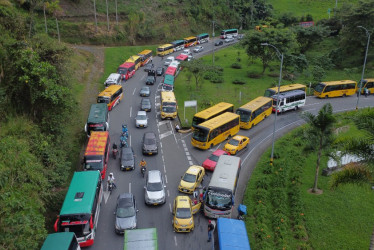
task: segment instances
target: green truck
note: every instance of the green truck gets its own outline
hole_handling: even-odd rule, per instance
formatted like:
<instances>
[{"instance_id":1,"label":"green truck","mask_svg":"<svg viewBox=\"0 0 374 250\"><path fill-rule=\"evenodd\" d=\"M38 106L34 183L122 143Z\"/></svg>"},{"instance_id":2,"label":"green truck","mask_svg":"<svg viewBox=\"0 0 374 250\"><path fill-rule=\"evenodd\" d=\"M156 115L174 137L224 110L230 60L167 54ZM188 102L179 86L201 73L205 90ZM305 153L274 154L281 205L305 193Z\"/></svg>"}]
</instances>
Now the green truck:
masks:
<instances>
[{"instance_id":1,"label":"green truck","mask_svg":"<svg viewBox=\"0 0 374 250\"><path fill-rule=\"evenodd\" d=\"M157 234L157 229L155 228L146 228L144 229L143 229L126 230L124 236L124 250L156 250L158 249Z\"/></svg>"}]
</instances>

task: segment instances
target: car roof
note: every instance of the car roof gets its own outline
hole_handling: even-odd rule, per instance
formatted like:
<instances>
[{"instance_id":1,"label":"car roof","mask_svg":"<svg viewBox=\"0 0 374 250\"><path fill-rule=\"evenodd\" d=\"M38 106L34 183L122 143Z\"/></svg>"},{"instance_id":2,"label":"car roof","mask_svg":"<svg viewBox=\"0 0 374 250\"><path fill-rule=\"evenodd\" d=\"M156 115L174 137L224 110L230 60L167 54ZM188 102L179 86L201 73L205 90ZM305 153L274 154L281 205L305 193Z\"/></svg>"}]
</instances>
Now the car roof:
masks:
<instances>
[{"instance_id":1,"label":"car roof","mask_svg":"<svg viewBox=\"0 0 374 250\"><path fill-rule=\"evenodd\" d=\"M144 86L140 89L149 89L149 87L148 86Z\"/></svg>"},{"instance_id":2,"label":"car roof","mask_svg":"<svg viewBox=\"0 0 374 250\"><path fill-rule=\"evenodd\" d=\"M153 183L157 183L161 182L161 172L158 170L152 170L148 171L148 182Z\"/></svg>"},{"instance_id":3,"label":"car roof","mask_svg":"<svg viewBox=\"0 0 374 250\"><path fill-rule=\"evenodd\" d=\"M166 58L168 59L174 59L174 56L170 56L168 57Z\"/></svg>"},{"instance_id":4,"label":"car roof","mask_svg":"<svg viewBox=\"0 0 374 250\"><path fill-rule=\"evenodd\" d=\"M177 207L180 208L191 208L191 201L189 197L187 196L177 196L176 199L177 203Z\"/></svg>"},{"instance_id":5,"label":"car roof","mask_svg":"<svg viewBox=\"0 0 374 250\"><path fill-rule=\"evenodd\" d=\"M145 132L144 135L145 138L155 138L156 137L154 132Z\"/></svg>"},{"instance_id":6,"label":"car roof","mask_svg":"<svg viewBox=\"0 0 374 250\"><path fill-rule=\"evenodd\" d=\"M244 138L248 138L248 137L240 135L236 135L232 138L235 139L240 140Z\"/></svg>"},{"instance_id":7,"label":"car roof","mask_svg":"<svg viewBox=\"0 0 374 250\"><path fill-rule=\"evenodd\" d=\"M133 151L132 147L122 147L122 152L125 153L133 153Z\"/></svg>"},{"instance_id":8,"label":"car roof","mask_svg":"<svg viewBox=\"0 0 374 250\"><path fill-rule=\"evenodd\" d=\"M133 194L131 193L123 193L117 196L119 197L116 199L129 198L133 197Z\"/></svg>"},{"instance_id":9,"label":"car roof","mask_svg":"<svg viewBox=\"0 0 374 250\"><path fill-rule=\"evenodd\" d=\"M187 169L186 173L192 174L196 174L200 171L202 167L201 166L193 165L194 166L191 166Z\"/></svg>"},{"instance_id":10,"label":"car roof","mask_svg":"<svg viewBox=\"0 0 374 250\"><path fill-rule=\"evenodd\" d=\"M146 115L146 111L138 111L137 115Z\"/></svg>"},{"instance_id":11,"label":"car roof","mask_svg":"<svg viewBox=\"0 0 374 250\"><path fill-rule=\"evenodd\" d=\"M226 153L226 151L219 149L218 149L211 154L219 156L222 155Z\"/></svg>"}]
</instances>

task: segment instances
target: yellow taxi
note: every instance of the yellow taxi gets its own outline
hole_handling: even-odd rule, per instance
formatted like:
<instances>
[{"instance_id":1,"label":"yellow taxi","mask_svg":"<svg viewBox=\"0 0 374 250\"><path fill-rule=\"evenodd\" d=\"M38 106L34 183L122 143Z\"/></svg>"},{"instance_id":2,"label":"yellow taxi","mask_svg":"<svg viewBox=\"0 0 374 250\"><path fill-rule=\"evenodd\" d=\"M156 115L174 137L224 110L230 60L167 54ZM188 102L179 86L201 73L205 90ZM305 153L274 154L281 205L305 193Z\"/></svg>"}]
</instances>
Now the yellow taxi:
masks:
<instances>
[{"instance_id":1,"label":"yellow taxi","mask_svg":"<svg viewBox=\"0 0 374 250\"><path fill-rule=\"evenodd\" d=\"M226 143L223 150L229 153L231 154L229 155L233 155L237 154L237 152L247 147L250 141L250 140L248 137L239 135L236 135Z\"/></svg>"},{"instance_id":2,"label":"yellow taxi","mask_svg":"<svg viewBox=\"0 0 374 250\"><path fill-rule=\"evenodd\" d=\"M202 166L192 165L194 166L190 166L183 176L182 175L180 183L177 189L181 192L189 194L192 194L196 188L200 185L203 180L205 174L205 170Z\"/></svg>"},{"instance_id":3,"label":"yellow taxi","mask_svg":"<svg viewBox=\"0 0 374 250\"><path fill-rule=\"evenodd\" d=\"M193 214L197 213L201 207L201 203L197 203L196 205L193 204L191 200L188 196L177 196L174 201L173 208L172 212L174 216L173 219L173 227L175 232L189 232L193 231L194 227L194 225Z\"/></svg>"}]
</instances>

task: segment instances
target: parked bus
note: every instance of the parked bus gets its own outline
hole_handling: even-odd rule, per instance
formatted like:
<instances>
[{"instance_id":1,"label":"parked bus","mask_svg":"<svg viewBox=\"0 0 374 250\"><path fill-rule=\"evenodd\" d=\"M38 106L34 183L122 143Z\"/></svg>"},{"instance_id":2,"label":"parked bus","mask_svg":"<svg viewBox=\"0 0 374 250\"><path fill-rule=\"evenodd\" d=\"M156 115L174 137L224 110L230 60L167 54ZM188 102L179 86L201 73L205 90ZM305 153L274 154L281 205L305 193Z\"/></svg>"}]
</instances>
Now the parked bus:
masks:
<instances>
[{"instance_id":1,"label":"parked bus","mask_svg":"<svg viewBox=\"0 0 374 250\"><path fill-rule=\"evenodd\" d=\"M249 129L263 120L270 115L271 115L272 111L273 102L272 98L266 97L257 97L257 98L251 101L237 109L236 112L240 117L240 128L245 129Z\"/></svg>"},{"instance_id":2,"label":"parked bus","mask_svg":"<svg viewBox=\"0 0 374 250\"><path fill-rule=\"evenodd\" d=\"M211 148L216 145L220 143L226 139L238 133L240 129L240 116L234 113L228 112L222 114L200 124L195 126L193 134L191 140L191 144L195 147L202 149L206 149Z\"/></svg>"},{"instance_id":3,"label":"parked bus","mask_svg":"<svg viewBox=\"0 0 374 250\"><path fill-rule=\"evenodd\" d=\"M81 250L81 249L74 233L75 232L61 232L59 233L49 234L45 240L40 250Z\"/></svg>"},{"instance_id":4,"label":"parked bus","mask_svg":"<svg viewBox=\"0 0 374 250\"><path fill-rule=\"evenodd\" d=\"M204 210L204 215L210 218L217 218L222 217L227 218L231 218L232 210L234 203L234 197L236 190L240 172L241 168L241 161L240 157L233 156L227 155L221 155L219 159L215 168L209 184L207 188L203 198Z\"/></svg>"},{"instance_id":5,"label":"parked bus","mask_svg":"<svg viewBox=\"0 0 374 250\"><path fill-rule=\"evenodd\" d=\"M103 131L101 132L97 131L93 131L89 139L85 152L83 162L83 169L93 171L100 171L102 179L106 178L105 177L108 165L110 146L110 139L108 131Z\"/></svg>"},{"instance_id":6,"label":"parked bus","mask_svg":"<svg viewBox=\"0 0 374 250\"><path fill-rule=\"evenodd\" d=\"M184 38L184 47L186 48L191 47L197 45L197 37L192 36L190 37Z\"/></svg>"},{"instance_id":7,"label":"parked bus","mask_svg":"<svg viewBox=\"0 0 374 250\"><path fill-rule=\"evenodd\" d=\"M98 103L96 104L92 104L90 110L89 115L87 121L85 125L85 131L88 137L89 135L90 137L91 131L108 131L109 129L109 114L107 105L104 103Z\"/></svg>"},{"instance_id":8,"label":"parked bus","mask_svg":"<svg viewBox=\"0 0 374 250\"><path fill-rule=\"evenodd\" d=\"M177 116L177 102L175 97L174 92L170 91L162 91L161 94L161 103L160 107L161 111L161 118L164 119L168 118L175 119Z\"/></svg>"},{"instance_id":9,"label":"parked bus","mask_svg":"<svg viewBox=\"0 0 374 250\"><path fill-rule=\"evenodd\" d=\"M300 90L296 90L292 91L284 92L278 95L275 95L271 98L273 98L273 107L272 109L274 113L276 110L277 104L277 100L279 100L278 108L277 113L284 112L290 110L296 110L300 107L304 106L305 104L306 99L306 95L304 91Z\"/></svg>"},{"instance_id":10,"label":"parked bus","mask_svg":"<svg viewBox=\"0 0 374 250\"><path fill-rule=\"evenodd\" d=\"M174 77L177 75L177 69L178 68L174 67L169 66L166 70L165 72L165 76L168 75L170 75Z\"/></svg>"},{"instance_id":11,"label":"parked bus","mask_svg":"<svg viewBox=\"0 0 374 250\"><path fill-rule=\"evenodd\" d=\"M142 62L142 58L141 57L137 55L132 55L134 56L129 56L131 57L127 60L125 61L127 62L134 63L135 65L135 70L139 70L137 69L141 66Z\"/></svg>"},{"instance_id":12,"label":"parked bus","mask_svg":"<svg viewBox=\"0 0 374 250\"><path fill-rule=\"evenodd\" d=\"M238 35L238 29L225 29L227 30L222 30L221 33L220 38L222 39L226 39L227 37L227 35L232 35L230 36L237 37Z\"/></svg>"},{"instance_id":13,"label":"parked bus","mask_svg":"<svg viewBox=\"0 0 374 250\"><path fill-rule=\"evenodd\" d=\"M229 103L224 102L220 102L220 103L201 111L195 114L192 121L192 128L194 129L197 125L222 114L226 112L234 112L234 105Z\"/></svg>"},{"instance_id":14,"label":"parked bus","mask_svg":"<svg viewBox=\"0 0 374 250\"><path fill-rule=\"evenodd\" d=\"M180 62L175 60L171 62L169 66L169 67L173 67L176 68L176 76L178 75L181 69Z\"/></svg>"},{"instance_id":15,"label":"parked bus","mask_svg":"<svg viewBox=\"0 0 374 250\"><path fill-rule=\"evenodd\" d=\"M341 96L343 97L352 95L356 93L357 89L357 82L350 80L342 80L340 81L336 81L322 82L316 85L314 89L314 96L321 98L337 97Z\"/></svg>"},{"instance_id":16,"label":"parked bus","mask_svg":"<svg viewBox=\"0 0 374 250\"><path fill-rule=\"evenodd\" d=\"M209 42L209 34L207 33L203 33L198 35L197 36L197 43L200 44Z\"/></svg>"},{"instance_id":17,"label":"parked bus","mask_svg":"<svg viewBox=\"0 0 374 250\"><path fill-rule=\"evenodd\" d=\"M175 59L175 60L180 62L187 61L188 61L188 55L184 54L182 54L178 55Z\"/></svg>"},{"instance_id":18,"label":"parked bus","mask_svg":"<svg viewBox=\"0 0 374 250\"><path fill-rule=\"evenodd\" d=\"M184 42L185 44L184 40L177 40L170 43L174 46L173 47L174 52L177 51L183 50L184 48Z\"/></svg>"},{"instance_id":19,"label":"parked bus","mask_svg":"<svg viewBox=\"0 0 374 250\"><path fill-rule=\"evenodd\" d=\"M365 93L364 91L366 87L368 89L368 93L369 95L373 93L374 93L374 78L369 78L371 79L363 79L362 85L361 88L361 95L364 95Z\"/></svg>"},{"instance_id":20,"label":"parked bus","mask_svg":"<svg viewBox=\"0 0 374 250\"><path fill-rule=\"evenodd\" d=\"M166 44L159 46L157 49L157 55L160 56L164 56L170 54L174 52L174 48L173 44Z\"/></svg>"},{"instance_id":21,"label":"parked bus","mask_svg":"<svg viewBox=\"0 0 374 250\"><path fill-rule=\"evenodd\" d=\"M74 232L81 247L91 246L94 242L100 210L100 206L103 194L103 189L101 177L99 171L85 171L83 172L75 172L72 179L59 215L54 225L54 230L57 232Z\"/></svg>"},{"instance_id":22,"label":"parked bus","mask_svg":"<svg viewBox=\"0 0 374 250\"><path fill-rule=\"evenodd\" d=\"M97 99L97 103L106 103L108 107L109 112L110 111L122 100L123 96L123 90L121 85L111 85L99 94Z\"/></svg>"},{"instance_id":23,"label":"parked bus","mask_svg":"<svg viewBox=\"0 0 374 250\"><path fill-rule=\"evenodd\" d=\"M121 74L122 80L127 80L132 77L135 73L135 64L130 62L125 62L118 67L117 72L119 74Z\"/></svg>"},{"instance_id":24,"label":"parked bus","mask_svg":"<svg viewBox=\"0 0 374 250\"><path fill-rule=\"evenodd\" d=\"M150 62L151 60L152 62L152 50L145 50L141 52L137 55L141 58L141 66L143 66Z\"/></svg>"},{"instance_id":25,"label":"parked bus","mask_svg":"<svg viewBox=\"0 0 374 250\"><path fill-rule=\"evenodd\" d=\"M162 83L162 89L160 90L165 91L173 91L174 89L174 80L175 78L171 75L165 75L165 76Z\"/></svg>"},{"instance_id":26,"label":"parked bus","mask_svg":"<svg viewBox=\"0 0 374 250\"><path fill-rule=\"evenodd\" d=\"M295 83L296 84L284 85L280 86L280 93L281 93L294 90L303 90L305 93L307 90L307 89L306 85ZM276 94L278 93L278 87L274 87L272 88L268 88L265 92L264 96L267 97L271 97Z\"/></svg>"}]
</instances>

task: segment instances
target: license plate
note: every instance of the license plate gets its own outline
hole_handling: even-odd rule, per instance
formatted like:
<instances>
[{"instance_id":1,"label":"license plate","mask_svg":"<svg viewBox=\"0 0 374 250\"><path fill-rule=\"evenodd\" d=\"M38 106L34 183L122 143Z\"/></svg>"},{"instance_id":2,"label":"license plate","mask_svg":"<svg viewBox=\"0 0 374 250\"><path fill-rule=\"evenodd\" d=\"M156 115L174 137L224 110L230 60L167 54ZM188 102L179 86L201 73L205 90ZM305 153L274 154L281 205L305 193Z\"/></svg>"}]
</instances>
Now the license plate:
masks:
<instances>
[{"instance_id":1,"label":"license plate","mask_svg":"<svg viewBox=\"0 0 374 250\"><path fill-rule=\"evenodd\" d=\"M131 170L131 168L126 168L126 170Z\"/></svg>"},{"instance_id":2,"label":"license plate","mask_svg":"<svg viewBox=\"0 0 374 250\"><path fill-rule=\"evenodd\" d=\"M188 192L188 190L186 189L184 189L184 192Z\"/></svg>"},{"instance_id":3,"label":"license plate","mask_svg":"<svg viewBox=\"0 0 374 250\"><path fill-rule=\"evenodd\" d=\"M155 205L159 205L156 203L152 204Z\"/></svg>"},{"instance_id":4,"label":"license plate","mask_svg":"<svg viewBox=\"0 0 374 250\"><path fill-rule=\"evenodd\" d=\"M152 153L147 153L150 155L152 155Z\"/></svg>"}]
</instances>

